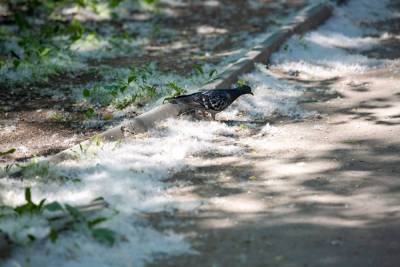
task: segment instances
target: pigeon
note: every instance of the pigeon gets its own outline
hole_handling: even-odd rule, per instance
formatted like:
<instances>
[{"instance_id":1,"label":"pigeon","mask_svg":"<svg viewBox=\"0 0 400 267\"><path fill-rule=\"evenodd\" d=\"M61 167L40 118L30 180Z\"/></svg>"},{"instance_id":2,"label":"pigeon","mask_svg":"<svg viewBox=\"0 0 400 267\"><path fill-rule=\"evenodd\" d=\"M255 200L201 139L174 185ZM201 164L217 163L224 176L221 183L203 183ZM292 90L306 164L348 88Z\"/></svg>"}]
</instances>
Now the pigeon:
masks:
<instances>
[{"instance_id":1,"label":"pigeon","mask_svg":"<svg viewBox=\"0 0 400 267\"><path fill-rule=\"evenodd\" d=\"M182 104L192 111L201 111L203 115L207 112L211 114L212 117L215 121L215 115L225 109L235 101L239 97L244 94L249 94L253 95L250 86L245 85L232 89L220 89L208 90L202 91L187 95L182 95L167 99L170 103L175 104Z\"/></svg>"}]
</instances>

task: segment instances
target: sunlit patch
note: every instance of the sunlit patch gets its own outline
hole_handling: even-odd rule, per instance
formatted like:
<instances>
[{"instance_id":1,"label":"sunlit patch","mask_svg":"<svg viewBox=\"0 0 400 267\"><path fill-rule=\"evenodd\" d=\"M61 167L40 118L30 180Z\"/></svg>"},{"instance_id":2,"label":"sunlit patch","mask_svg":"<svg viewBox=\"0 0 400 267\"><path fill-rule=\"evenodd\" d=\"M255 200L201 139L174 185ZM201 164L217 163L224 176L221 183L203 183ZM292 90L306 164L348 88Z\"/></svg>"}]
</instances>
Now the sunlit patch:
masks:
<instances>
[{"instance_id":1,"label":"sunlit patch","mask_svg":"<svg viewBox=\"0 0 400 267\"><path fill-rule=\"evenodd\" d=\"M85 37L84 37L73 43L70 48L75 51L80 52L88 52L96 50L103 49L109 46L109 44L106 40L102 39L101 39L97 36L93 35L89 35Z\"/></svg>"},{"instance_id":2,"label":"sunlit patch","mask_svg":"<svg viewBox=\"0 0 400 267\"><path fill-rule=\"evenodd\" d=\"M388 11L384 8L388 1L371 2L365 3L361 1L353 1L344 7L335 10L335 16L322 26L316 30L303 36L296 36L290 39L287 44L283 46L279 53L272 54L272 69L277 68L289 73L297 70L299 77L307 79L339 77L349 74L363 73L378 67L390 64L390 60L383 60L371 59L360 54L350 53L345 49L350 49L360 51L370 48L377 44L383 39L389 38L387 34L379 33L380 37L369 37L364 35L375 31L367 26L373 22L384 18L389 15ZM357 10L357 15L353 16L352 10ZM360 27L360 24L364 24L369 21L364 27ZM376 10L372 15L371 10Z\"/></svg>"},{"instance_id":3,"label":"sunlit patch","mask_svg":"<svg viewBox=\"0 0 400 267\"><path fill-rule=\"evenodd\" d=\"M308 111L302 108L298 103L298 98L304 93L304 88L289 83L279 79L270 73L264 67L260 65L255 72L245 75L243 78L248 81L255 96L245 96L236 101L230 108L220 114L220 118L227 119L247 119L260 120L262 121L276 114L293 118L303 118L314 114L314 112Z\"/></svg>"},{"instance_id":4,"label":"sunlit patch","mask_svg":"<svg viewBox=\"0 0 400 267\"><path fill-rule=\"evenodd\" d=\"M266 208L264 203L262 199L257 199L246 196L240 196L236 195L233 197L220 197L211 199L210 202L211 204L220 210L227 212L236 213L252 213L263 212Z\"/></svg>"},{"instance_id":5,"label":"sunlit patch","mask_svg":"<svg viewBox=\"0 0 400 267\"><path fill-rule=\"evenodd\" d=\"M204 25L197 27L197 29L196 30L198 34L205 35L210 35L223 34L227 33L227 30L222 28L218 28L211 26Z\"/></svg>"}]
</instances>

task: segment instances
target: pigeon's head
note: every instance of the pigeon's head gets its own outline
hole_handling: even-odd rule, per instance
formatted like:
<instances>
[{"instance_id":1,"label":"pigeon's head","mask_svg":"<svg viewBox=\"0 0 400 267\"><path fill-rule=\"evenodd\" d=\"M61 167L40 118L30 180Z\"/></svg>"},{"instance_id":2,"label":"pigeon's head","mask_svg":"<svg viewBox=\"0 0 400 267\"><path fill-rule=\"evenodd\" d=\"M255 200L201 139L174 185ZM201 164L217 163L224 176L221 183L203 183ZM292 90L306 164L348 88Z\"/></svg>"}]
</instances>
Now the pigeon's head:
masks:
<instances>
[{"instance_id":1,"label":"pigeon's head","mask_svg":"<svg viewBox=\"0 0 400 267\"><path fill-rule=\"evenodd\" d=\"M253 95L252 91L250 86L246 85L243 85L237 88L237 89L241 91L242 94L249 94Z\"/></svg>"}]
</instances>

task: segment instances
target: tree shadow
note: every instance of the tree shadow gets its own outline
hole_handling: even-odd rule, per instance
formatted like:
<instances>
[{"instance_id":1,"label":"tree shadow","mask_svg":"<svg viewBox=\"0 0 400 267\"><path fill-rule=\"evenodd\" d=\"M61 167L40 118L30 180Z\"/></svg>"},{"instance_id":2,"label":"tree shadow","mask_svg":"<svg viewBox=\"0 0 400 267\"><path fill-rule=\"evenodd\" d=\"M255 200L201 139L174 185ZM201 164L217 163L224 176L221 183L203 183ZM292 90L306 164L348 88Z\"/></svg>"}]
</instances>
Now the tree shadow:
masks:
<instances>
[{"instance_id":1,"label":"tree shadow","mask_svg":"<svg viewBox=\"0 0 400 267\"><path fill-rule=\"evenodd\" d=\"M256 165L263 156L247 155L246 160L252 164L232 160L224 164L207 165L175 175L172 180L194 181L195 188L191 191L202 199L226 198L229 204L219 205L214 203L213 207L194 213L178 213L173 215L161 213L149 215L149 219L156 228L167 230L172 224L177 231L187 234L198 254L184 255L167 258L162 257L150 266L158 266L162 261L162 266L355 266L397 266L400 259L400 246L398 228L400 224L399 204L400 180L398 175L400 171L399 145L376 139L351 139L337 144L337 148L330 149L316 155L306 154L280 159L281 168L296 165L300 162L306 162L306 168L313 170L312 166L321 162L335 162L335 166L308 172L295 177L283 174L279 175L268 172L260 172ZM263 177L260 181L248 181L248 175ZM241 210L239 205L247 205L248 198L252 199L247 210ZM277 181L279 186L269 182Z\"/></svg>"}]
</instances>

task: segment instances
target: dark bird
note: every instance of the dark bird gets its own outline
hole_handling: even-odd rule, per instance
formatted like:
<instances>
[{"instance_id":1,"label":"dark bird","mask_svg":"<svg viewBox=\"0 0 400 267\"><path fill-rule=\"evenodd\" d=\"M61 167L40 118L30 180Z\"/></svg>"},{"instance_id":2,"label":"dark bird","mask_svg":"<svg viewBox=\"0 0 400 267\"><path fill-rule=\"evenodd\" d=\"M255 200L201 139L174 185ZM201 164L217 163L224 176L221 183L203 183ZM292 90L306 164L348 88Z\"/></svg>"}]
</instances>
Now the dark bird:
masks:
<instances>
[{"instance_id":1,"label":"dark bird","mask_svg":"<svg viewBox=\"0 0 400 267\"><path fill-rule=\"evenodd\" d=\"M210 113L213 119L215 120L215 115L225 109L235 101L239 97L244 94L249 94L253 95L250 86L244 85L233 89L222 89L208 90L202 91L187 95L182 95L167 99L166 100L174 104L183 104L190 111L200 111L204 114L206 112Z\"/></svg>"}]
</instances>

